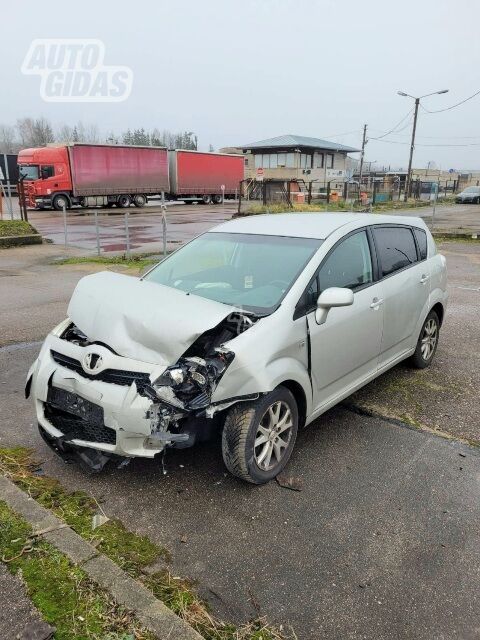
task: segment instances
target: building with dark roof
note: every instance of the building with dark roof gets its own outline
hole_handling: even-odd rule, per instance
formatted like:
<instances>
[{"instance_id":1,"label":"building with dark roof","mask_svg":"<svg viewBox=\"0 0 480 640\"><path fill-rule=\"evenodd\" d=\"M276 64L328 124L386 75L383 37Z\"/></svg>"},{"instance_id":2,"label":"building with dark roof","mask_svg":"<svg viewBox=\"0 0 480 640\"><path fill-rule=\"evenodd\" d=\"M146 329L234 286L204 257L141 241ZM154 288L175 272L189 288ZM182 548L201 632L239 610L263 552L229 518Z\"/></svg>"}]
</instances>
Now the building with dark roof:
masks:
<instances>
[{"instance_id":1,"label":"building with dark roof","mask_svg":"<svg viewBox=\"0 0 480 640\"><path fill-rule=\"evenodd\" d=\"M245 177L250 178L293 179L309 181L313 180L321 182L335 181L340 183L347 177L347 166L346 161L348 153L356 153L360 150L337 143L317 138L288 134L242 145L236 148L242 151L245 156Z\"/></svg>"}]
</instances>

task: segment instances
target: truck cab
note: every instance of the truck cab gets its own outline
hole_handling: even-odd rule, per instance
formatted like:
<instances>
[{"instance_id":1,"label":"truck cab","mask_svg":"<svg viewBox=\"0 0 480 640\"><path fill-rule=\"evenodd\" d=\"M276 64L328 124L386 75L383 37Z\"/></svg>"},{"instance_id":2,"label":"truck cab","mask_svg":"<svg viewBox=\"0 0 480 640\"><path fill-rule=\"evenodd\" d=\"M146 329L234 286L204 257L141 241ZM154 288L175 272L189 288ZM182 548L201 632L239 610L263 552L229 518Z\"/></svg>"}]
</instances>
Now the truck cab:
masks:
<instances>
[{"instance_id":1,"label":"truck cab","mask_svg":"<svg viewBox=\"0 0 480 640\"><path fill-rule=\"evenodd\" d=\"M72 192L72 186L67 149L65 146L50 146L39 148L33 148L21 150L18 155L19 179L23 181L27 206L41 209L51 206L56 209L70 208Z\"/></svg>"}]
</instances>

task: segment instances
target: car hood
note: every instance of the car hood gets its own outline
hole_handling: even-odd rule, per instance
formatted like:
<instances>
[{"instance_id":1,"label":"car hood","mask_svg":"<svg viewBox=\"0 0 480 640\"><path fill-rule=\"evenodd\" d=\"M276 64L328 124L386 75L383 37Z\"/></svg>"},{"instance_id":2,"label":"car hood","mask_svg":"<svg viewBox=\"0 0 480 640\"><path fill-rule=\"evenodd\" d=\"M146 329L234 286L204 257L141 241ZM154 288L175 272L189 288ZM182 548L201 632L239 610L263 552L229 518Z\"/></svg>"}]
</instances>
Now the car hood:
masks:
<instances>
[{"instance_id":1,"label":"car hood","mask_svg":"<svg viewBox=\"0 0 480 640\"><path fill-rule=\"evenodd\" d=\"M77 284L68 307L68 316L91 342L101 342L113 349L119 355L150 363L169 365L175 363L194 341L206 331L213 328L234 311L234 307L158 284L133 277L111 272L102 272L82 278Z\"/></svg>"}]
</instances>

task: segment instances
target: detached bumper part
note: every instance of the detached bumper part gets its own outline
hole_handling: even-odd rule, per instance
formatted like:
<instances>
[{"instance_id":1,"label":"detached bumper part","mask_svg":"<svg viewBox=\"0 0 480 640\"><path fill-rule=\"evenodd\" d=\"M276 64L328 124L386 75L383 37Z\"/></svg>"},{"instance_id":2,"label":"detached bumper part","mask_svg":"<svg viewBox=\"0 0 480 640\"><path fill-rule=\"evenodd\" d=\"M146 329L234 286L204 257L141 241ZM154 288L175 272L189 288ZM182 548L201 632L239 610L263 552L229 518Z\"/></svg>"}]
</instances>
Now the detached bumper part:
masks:
<instances>
[{"instance_id":1,"label":"detached bumper part","mask_svg":"<svg viewBox=\"0 0 480 640\"><path fill-rule=\"evenodd\" d=\"M98 450L69 444L67 436L55 437L47 432L40 424L38 424L39 432L42 438L49 447L66 463L78 462L84 468L91 472L98 473L103 469L105 465L112 457L111 455Z\"/></svg>"}]
</instances>

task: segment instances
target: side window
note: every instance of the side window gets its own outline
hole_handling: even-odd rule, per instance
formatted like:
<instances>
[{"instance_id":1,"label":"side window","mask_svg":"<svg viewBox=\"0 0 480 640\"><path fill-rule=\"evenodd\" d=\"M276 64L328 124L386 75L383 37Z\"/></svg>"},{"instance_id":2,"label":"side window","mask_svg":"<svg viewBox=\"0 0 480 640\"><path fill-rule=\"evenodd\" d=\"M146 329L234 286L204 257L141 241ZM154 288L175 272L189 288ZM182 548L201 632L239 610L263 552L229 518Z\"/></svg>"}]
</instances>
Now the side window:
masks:
<instances>
[{"instance_id":1,"label":"side window","mask_svg":"<svg viewBox=\"0 0 480 640\"><path fill-rule=\"evenodd\" d=\"M349 288L353 290L361 286L372 282L372 264L367 235L365 231L361 231L348 237L338 245L334 249L324 262L319 271L320 292L330 287L342 287Z\"/></svg>"},{"instance_id":2,"label":"side window","mask_svg":"<svg viewBox=\"0 0 480 640\"><path fill-rule=\"evenodd\" d=\"M44 179L49 178L54 176L54 166L52 165L43 165L41 171L41 177Z\"/></svg>"},{"instance_id":3,"label":"side window","mask_svg":"<svg viewBox=\"0 0 480 640\"><path fill-rule=\"evenodd\" d=\"M417 228L413 229L418 244L420 255L420 260L425 260L427 257L427 236L424 230Z\"/></svg>"},{"instance_id":4,"label":"side window","mask_svg":"<svg viewBox=\"0 0 480 640\"><path fill-rule=\"evenodd\" d=\"M385 276L400 270L417 261L416 247L411 229L404 227L391 227L374 227L373 231L378 252L380 259L382 275Z\"/></svg>"}]
</instances>

